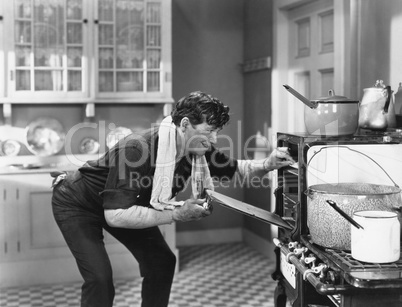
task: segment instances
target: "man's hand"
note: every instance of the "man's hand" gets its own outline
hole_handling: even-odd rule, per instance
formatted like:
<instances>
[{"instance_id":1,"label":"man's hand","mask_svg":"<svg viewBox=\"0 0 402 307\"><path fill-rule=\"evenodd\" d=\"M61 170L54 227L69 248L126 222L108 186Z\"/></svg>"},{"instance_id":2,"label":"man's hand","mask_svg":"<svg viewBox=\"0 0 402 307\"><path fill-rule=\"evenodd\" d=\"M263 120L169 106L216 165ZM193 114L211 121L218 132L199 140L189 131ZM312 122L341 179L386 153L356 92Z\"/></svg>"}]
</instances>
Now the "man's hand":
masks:
<instances>
[{"instance_id":1,"label":"man's hand","mask_svg":"<svg viewBox=\"0 0 402 307\"><path fill-rule=\"evenodd\" d=\"M175 221L179 221L184 222L198 220L211 214L211 213L210 209L209 211L206 206L203 206L206 201L206 199L187 199L183 205L184 206L176 207L173 211L173 220Z\"/></svg>"},{"instance_id":2,"label":"man's hand","mask_svg":"<svg viewBox=\"0 0 402 307\"><path fill-rule=\"evenodd\" d=\"M269 171L293 164L295 162L288 152L288 148L284 147L279 147L275 149L274 149L268 158L265 159L263 164L264 170L268 172Z\"/></svg>"}]
</instances>

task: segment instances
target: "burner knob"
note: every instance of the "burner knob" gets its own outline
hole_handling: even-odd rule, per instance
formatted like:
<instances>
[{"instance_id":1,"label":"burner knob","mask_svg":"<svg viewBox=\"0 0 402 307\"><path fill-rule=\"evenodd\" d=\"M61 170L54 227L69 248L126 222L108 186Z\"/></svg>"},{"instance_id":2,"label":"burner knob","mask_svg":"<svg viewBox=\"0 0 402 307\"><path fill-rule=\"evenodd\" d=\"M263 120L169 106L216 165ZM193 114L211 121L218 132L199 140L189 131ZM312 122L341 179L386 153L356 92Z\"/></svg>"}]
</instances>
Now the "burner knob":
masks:
<instances>
[{"instance_id":1,"label":"burner knob","mask_svg":"<svg viewBox=\"0 0 402 307\"><path fill-rule=\"evenodd\" d=\"M312 262L314 267L315 265L316 257L312 256L309 256L305 258L304 261L306 264L311 264Z\"/></svg>"},{"instance_id":2,"label":"burner knob","mask_svg":"<svg viewBox=\"0 0 402 307\"><path fill-rule=\"evenodd\" d=\"M289 243L288 245L289 249L293 249L297 247L298 243L297 241L293 242L289 242Z\"/></svg>"},{"instance_id":3,"label":"burner knob","mask_svg":"<svg viewBox=\"0 0 402 307\"><path fill-rule=\"evenodd\" d=\"M315 267L313 267L310 269L305 270L303 274L303 280L306 280L307 278L307 274L311 273L315 275L319 275L320 280L322 280L323 276L323 271L327 269L327 266L324 264L320 264L319 266Z\"/></svg>"},{"instance_id":4,"label":"burner knob","mask_svg":"<svg viewBox=\"0 0 402 307\"><path fill-rule=\"evenodd\" d=\"M326 270L327 269L327 265L323 264L321 264L313 268L312 269L315 274L321 274L323 270Z\"/></svg>"},{"instance_id":5,"label":"burner knob","mask_svg":"<svg viewBox=\"0 0 402 307\"><path fill-rule=\"evenodd\" d=\"M296 255L300 255L303 254L309 250L305 247L299 247L301 248L296 248L295 247L294 252Z\"/></svg>"}]
</instances>

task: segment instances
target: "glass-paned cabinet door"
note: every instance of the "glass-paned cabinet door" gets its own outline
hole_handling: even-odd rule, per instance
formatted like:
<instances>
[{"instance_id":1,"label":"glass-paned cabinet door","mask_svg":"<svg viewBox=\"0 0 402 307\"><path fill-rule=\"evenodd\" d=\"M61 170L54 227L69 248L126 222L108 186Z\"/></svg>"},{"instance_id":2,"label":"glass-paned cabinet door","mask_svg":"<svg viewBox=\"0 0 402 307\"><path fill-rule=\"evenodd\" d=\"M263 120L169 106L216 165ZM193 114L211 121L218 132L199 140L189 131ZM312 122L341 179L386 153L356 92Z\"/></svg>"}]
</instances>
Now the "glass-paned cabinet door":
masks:
<instances>
[{"instance_id":1,"label":"glass-paned cabinet door","mask_svg":"<svg viewBox=\"0 0 402 307\"><path fill-rule=\"evenodd\" d=\"M15 98L33 100L49 100L83 98L88 97L88 70L86 58L86 50L85 41L87 21L84 17L85 0L8 0L9 16L13 16L7 28L11 30L8 43L7 55L8 69L8 89L10 97Z\"/></svg>"},{"instance_id":2,"label":"glass-paned cabinet door","mask_svg":"<svg viewBox=\"0 0 402 307\"><path fill-rule=\"evenodd\" d=\"M0 31L3 29L3 40L0 33L0 68L4 68L0 76L0 100L14 102L66 102L70 103L89 102L139 102L166 103L173 102L171 91L171 0L0 0L0 12L4 8L4 20L0 22Z\"/></svg>"},{"instance_id":3,"label":"glass-paned cabinet door","mask_svg":"<svg viewBox=\"0 0 402 307\"><path fill-rule=\"evenodd\" d=\"M124 97L133 99L137 97L141 99L171 98L170 79L171 72L170 13L169 1L165 0L97 0L97 16L96 20L97 28L97 86L96 90L99 97Z\"/></svg>"}]
</instances>

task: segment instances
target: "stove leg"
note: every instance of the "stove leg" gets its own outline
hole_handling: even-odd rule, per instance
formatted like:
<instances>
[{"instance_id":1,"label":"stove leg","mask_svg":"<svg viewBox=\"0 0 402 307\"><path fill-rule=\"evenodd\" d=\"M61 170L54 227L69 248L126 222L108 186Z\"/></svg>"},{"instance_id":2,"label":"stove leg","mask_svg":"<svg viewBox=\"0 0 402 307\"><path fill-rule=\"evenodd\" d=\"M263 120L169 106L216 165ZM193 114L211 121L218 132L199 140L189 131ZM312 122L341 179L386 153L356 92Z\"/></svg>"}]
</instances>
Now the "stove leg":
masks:
<instances>
[{"instance_id":1,"label":"stove leg","mask_svg":"<svg viewBox=\"0 0 402 307\"><path fill-rule=\"evenodd\" d=\"M275 287L274 300L274 306L277 307L286 307L287 298L286 293L285 287L283 286L281 282L278 282L276 289Z\"/></svg>"}]
</instances>

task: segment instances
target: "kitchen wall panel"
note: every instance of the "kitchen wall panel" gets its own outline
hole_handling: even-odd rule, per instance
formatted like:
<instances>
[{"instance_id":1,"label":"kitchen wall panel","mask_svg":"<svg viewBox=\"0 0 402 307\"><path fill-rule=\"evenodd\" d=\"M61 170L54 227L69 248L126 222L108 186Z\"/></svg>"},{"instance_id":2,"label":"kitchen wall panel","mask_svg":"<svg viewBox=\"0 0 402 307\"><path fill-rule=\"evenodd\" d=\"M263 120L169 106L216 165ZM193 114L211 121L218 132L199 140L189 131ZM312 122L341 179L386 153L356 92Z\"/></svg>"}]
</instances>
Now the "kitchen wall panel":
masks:
<instances>
[{"instance_id":1,"label":"kitchen wall panel","mask_svg":"<svg viewBox=\"0 0 402 307\"><path fill-rule=\"evenodd\" d=\"M271 70L268 68L249 72L243 74L244 78L244 139L253 139L259 130L263 136L268 136L268 129L271 125ZM245 60L272 56L272 5L271 1L259 0L245 1L245 43L244 48L245 56ZM245 190L245 202L270 211L272 207L270 203L270 195L273 191L269 188L259 187L250 187ZM249 230L253 233L263 238L269 238L270 230L270 226L253 218L245 217L245 228ZM249 158L253 158L253 153L248 151ZM253 141L251 147L256 147L255 141Z\"/></svg>"},{"instance_id":2,"label":"kitchen wall panel","mask_svg":"<svg viewBox=\"0 0 402 307\"><path fill-rule=\"evenodd\" d=\"M172 39L173 49L172 53L173 63L173 96L176 101L183 96L192 91L200 90L208 93L218 98L230 106L231 121L220 134L226 138L219 143L224 147L230 147L226 151L237 158L242 156L242 152L239 148L244 142L242 138L243 112L243 79L240 65L243 60L243 1L223 0L172 0ZM241 227L243 222L243 215L221 207L217 207L211 216L200 221L188 223L177 223L177 231L211 230L224 228ZM237 199L243 199L243 189L230 184L229 187L219 188L220 192ZM184 199L189 197L189 190L179 197Z\"/></svg>"},{"instance_id":3,"label":"kitchen wall panel","mask_svg":"<svg viewBox=\"0 0 402 307\"><path fill-rule=\"evenodd\" d=\"M375 0L356 0L357 20L357 29L358 33L357 40L357 78L356 97L361 99L363 95L363 89L374 86L376 80L381 79L396 92L399 82L402 82L402 59L401 55L402 45L402 1L398 0L377 1Z\"/></svg>"}]
</instances>

